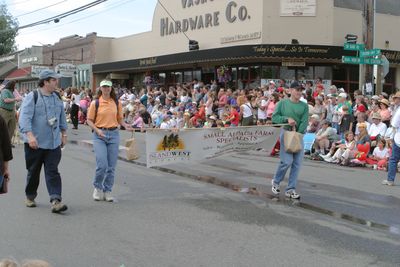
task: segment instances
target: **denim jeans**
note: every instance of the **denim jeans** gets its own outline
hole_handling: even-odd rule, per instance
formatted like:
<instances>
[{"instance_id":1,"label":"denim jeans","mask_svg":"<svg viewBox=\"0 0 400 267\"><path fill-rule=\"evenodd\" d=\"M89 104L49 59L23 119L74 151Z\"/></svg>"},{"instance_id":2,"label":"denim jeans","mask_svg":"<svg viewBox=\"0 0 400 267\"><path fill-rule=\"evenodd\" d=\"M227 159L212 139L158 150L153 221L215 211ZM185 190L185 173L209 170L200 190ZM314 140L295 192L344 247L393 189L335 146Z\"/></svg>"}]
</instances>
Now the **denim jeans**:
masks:
<instances>
[{"instance_id":1,"label":"denim jeans","mask_svg":"<svg viewBox=\"0 0 400 267\"><path fill-rule=\"evenodd\" d=\"M111 192L114 182L115 172L115 168L117 163L119 150L119 144L120 138L118 129L113 130L102 130L106 137L100 138L94 131L93 136L93 142L94 150L96 158L96 168L94 181L93 183L94 187L105 192Z\"/></svg>"},{"instance_id":2,"label":"denim jeans","mask_svg":"<svg viewBox=\"0 0 400 267\"><path fill-rule=\"evenodd\" d=\"M299 152L294 154L286 152L284 146L284 132L287 130L282 129L280 135L280 162L274 177L273 180L274 184L279 185L284 178L287 171L291 166L288 184L286 191L288 191L296 189L297 181L301 165L303 160L304 154L304 149ZM304 143L302 139L302 147L304 147Z\"/></svg>"},{"instance_id":3,"label":"denim jeans","mask_svg":"<svg viewBox=\"0 0 400 267\"><path fill-rule=\"evenodd\" d=\"M396 174L397 170L397 165L400 159L400 148L393 140L392 153L392 154L389 160L388 165L388 176L387 180L390 181L394 181L395 179Z\"/></svg>"},{"instance_id":4,"label":"denim jeans","mask_svg":"<svg viewBox=\"0 0 400 267\"><path fill-rule=\"evenodd\" d=\"M55 149L34 149L30 148L26 142L24 145L26 166L28 172L27 175L27 182L25 190L26 196L28 199L33 200L37 197L37 190L39 185L41 168L44 164L44 170L47 189L50 197L50 201L57 199L57 200L62 201L61 197L62 185L61 178L60 174L58 170L58 166L61 159L61 148L59 147Z\"/></svg>"}]
</instances>

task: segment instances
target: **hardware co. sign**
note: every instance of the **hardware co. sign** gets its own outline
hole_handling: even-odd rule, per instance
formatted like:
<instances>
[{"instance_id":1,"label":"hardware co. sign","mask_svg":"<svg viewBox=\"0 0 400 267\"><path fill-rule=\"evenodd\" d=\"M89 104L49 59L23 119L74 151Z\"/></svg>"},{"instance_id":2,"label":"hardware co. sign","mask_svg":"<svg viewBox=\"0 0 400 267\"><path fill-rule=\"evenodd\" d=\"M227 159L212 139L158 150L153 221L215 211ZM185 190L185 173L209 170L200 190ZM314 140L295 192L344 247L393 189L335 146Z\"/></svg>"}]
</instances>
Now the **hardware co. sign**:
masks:
<instances>
[{"instance_id":1,"label":"hardware co. sign","mask_svg":"<svg viewBox=\"0 0 400 267\"><path fill-rule=\"evenodd\" d=\"M221 26L220 25L221 16L225 18L227 22L232 23L249 20L251 19L251 17L246 6L237 4L235 1L229 1L226 6L225 11L217 11L211 12L180 20L174 20L169 17L161 18L160 21L160 34L162 37L170 35L203 29ZM214 0L181 0L183 9L195 8L201 5L208 4L206 3L214 2ZM225 13L222 16L221 13Z\"/></svg>"}]
</instances>

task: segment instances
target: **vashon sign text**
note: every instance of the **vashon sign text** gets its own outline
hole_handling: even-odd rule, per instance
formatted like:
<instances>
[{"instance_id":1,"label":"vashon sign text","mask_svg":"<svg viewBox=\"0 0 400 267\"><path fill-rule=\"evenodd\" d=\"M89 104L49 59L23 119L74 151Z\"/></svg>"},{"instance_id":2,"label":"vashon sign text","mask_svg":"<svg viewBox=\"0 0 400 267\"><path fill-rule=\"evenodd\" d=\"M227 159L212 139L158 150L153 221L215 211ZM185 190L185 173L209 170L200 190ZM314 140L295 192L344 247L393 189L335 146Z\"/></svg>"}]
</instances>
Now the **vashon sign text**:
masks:
<instances>
[{"instance_id":1,"label":"vashon sign text","mask_svg":"<svg viewBox=\"0 0 400 267\"><path fill-rule=\"evenodd\" d=\"M182 33L220 26L221 10L212 12L180 20L173 20L168 17L161 18L160 23L160 34L162 37L175 34ZM246 6L242 6L238 5L235 1L229 1L224 11L225 15L224 18L228 23L232 23L249 20L251 19L251 17ZM194 8L200 5L209 3L215 0L181 0L183 9Z\"/></svg>"}]
</instances>

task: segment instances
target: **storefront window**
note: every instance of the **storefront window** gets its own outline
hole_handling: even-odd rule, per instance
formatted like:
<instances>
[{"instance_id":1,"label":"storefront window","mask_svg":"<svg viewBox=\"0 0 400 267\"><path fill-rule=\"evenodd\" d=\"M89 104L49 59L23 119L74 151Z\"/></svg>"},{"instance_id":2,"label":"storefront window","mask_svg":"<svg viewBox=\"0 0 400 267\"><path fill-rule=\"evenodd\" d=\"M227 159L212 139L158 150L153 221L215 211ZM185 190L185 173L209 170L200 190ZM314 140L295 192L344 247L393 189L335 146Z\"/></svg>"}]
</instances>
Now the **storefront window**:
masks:
<instances>
[{"instance_id":1,"label":"storefront window","mask_svg":"<svg viewBox=\"0 0 400 267\"><path fill-rule=\"evenodd\" d=\"M305 67L303 68L297 68L297 73L296 75L298 80L313 80L314 78L314 74L313 67Z\"/></svg>"},{"instance_id":2,"label":"storefront window","mask_svg":"<svg viewBox=\"0 0 400 267\"><path fill-rule=\"evenodd\" d=\"M281 67L280 70L280 79L291 80L295 80L296 77L295 70L294 68L286 67Z\"/></svg>"},{"instance_id":3,"label":"storefront window","mask_svg":"<svg viewBox=\"0 0 400 267\"><path fill-rule=\"evenodd\" d=\"M256 88L261 86L261 70L260 66L251 66L249 69L250 79L249 84L249 88L252 89Z\"/></svg>"},{"instance_id":4,"label":"storefront window","mask_svg":"<svg viewBox=\"0 0 400 267\"><path fill-rule=\"evenodd\" d=\"M333 69L332 73L333 75L333 80L343 81L347 80L346 66L334 66Z\"/></svg>"},{"instance_id":5,"label":"storefront window","mask_svg":"<svg viewBox=\"0 0 400 267\"><path fill-rule=\"evenodd\" d=\"M192 75L192 71L185 71L184 74L184 81L182 82L187 82L189 83L193 80Z\"/></svg>"},{"instance_id":6,"label":"storefront window","mask_svg":"<svg viewBox=\"0 0 400 267\"><path fill-rule=\"evenodd\" d=\"M199 81L201 81L201 76L202 78L201 71L202 70L194 70L193 73L193 80L196 79Z\"/></svg>"},{"instance_id":7,"label":"storefront window","mask_svg":"<svg viewBox=\"0 0 400 267\"><path fill-rule=\"evenodd\" d=\"M278 79L279 77L279 67L277 66L262 66L261 77L261 79Z\"/></svg>"},{"instance_id":8,"label":"storefront window","mask_svg":"<svg viewBox=\"0 0 400 267\"><path fill-rule=\"evenodd\" d=\"M354 81L358 82L359 80L359 66L348 66L349 70L349 79L350 81Z\"/></svg>"},{"instance_id":9,"label":"storefront window","mask_svg":"<svg viewBox=\"0 0 400 267\"><path fill-rule=\"evenodd\" d=\"M314 79L318 77L320 77L324 80L331 80L332 78L332 68L329 66L315 66L314 69Z\"/></svg>"},{"instance_id":10,"label":"storefront window","mask_svg":"<svg viewBox=\"0 0 400 267\"><path fill-rule=\"evenodd\" d=\"M238 76L237 83L238 89L245 89L247 88L247 84L249 79L249 68L247 67L238 67Z\"/></svg>"},{"instance_id":11,"label":"storefront window","mask_svg":"<svg viewBox=\"0 0 400 267\"><path fill-rule=\"evenodd\" d=\"M161 85L165 84L166 80L166 73L159 73L158 76L157 84L161 84Z\"/></svg>"},{"instance_id":12,"label":"storefront window","mask_svg":"<svg viewBox=\"0 0 400 267\"><path fill-rule=\"evenodd\" d=\"M181 72L172 72L173 79L173 83L182 83L183 81L183 73Z\"/></svg>"}]
</instances>

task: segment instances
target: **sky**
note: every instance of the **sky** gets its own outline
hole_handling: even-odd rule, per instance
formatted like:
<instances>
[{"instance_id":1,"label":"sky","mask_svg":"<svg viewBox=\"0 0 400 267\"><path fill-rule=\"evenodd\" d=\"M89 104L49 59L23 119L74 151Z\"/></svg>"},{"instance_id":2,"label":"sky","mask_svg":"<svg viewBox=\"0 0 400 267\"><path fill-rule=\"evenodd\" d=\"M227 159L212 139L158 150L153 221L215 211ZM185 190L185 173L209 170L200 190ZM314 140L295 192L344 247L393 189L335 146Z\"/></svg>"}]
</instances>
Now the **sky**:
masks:
<instances>
[{"instance_id":1,"label":"sky","mask_svg":"<svg viewBox=\"0 0 400 267\"><path fill-rule=\"evenodd\" d=\"M60 39L67 36L74 35L86 36L87 33L96 32L98 36L107 37L119 37L149 31L151 31L153 15L157 0L109 0L98 5L86 10L62 19L57 23L51 22L51 23L20 30L16 39L17 49L22 49L33 46L37 46L56 43ZM7 5L8 10L11 15L18 20L20 26L29 24L61 14L95 1L96 0L0 0L0 3Z\"/></svg>"}]
</instances>

